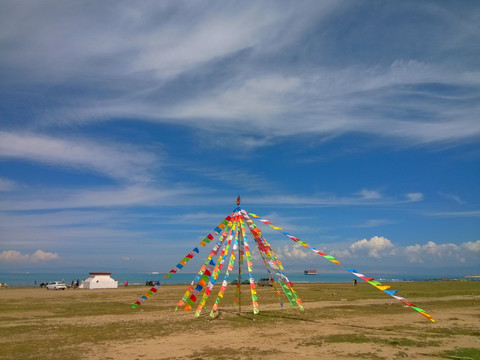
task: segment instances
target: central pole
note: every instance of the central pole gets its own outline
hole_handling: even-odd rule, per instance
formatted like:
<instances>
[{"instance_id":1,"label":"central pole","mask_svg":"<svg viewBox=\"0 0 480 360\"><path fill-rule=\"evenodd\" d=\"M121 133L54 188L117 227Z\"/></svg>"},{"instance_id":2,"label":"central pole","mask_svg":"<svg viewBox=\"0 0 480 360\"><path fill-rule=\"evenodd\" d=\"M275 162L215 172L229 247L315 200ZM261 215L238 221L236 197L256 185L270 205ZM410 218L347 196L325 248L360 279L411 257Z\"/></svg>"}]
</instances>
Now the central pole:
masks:
<instances>
[{"instance_id":1,"label":"central pole","mask_svg":"<svg viewBox=\"0 0 480 360\"><path fill-rule=\"evenodd\" d=\"M238 314L241 314L241 260L242 262L241 254L241 250L243 242L242 240L243 240L242 236L243 236L242 232L240 230L240 235L238 251L238 279ZM240 195L239 194L237 197L237 205L239 208L241 200Z\"/></svg>"},{"instance_id":2,"label":"central pole","mask_svg":"<svg viewBox=\"0 0 480 360\"><path fill-rule=\"evenodd\" d=\"M238 312L240 315L241 311L241 246L240 244L238 253L239 257L239 260L238 265L239 263L238 281L238 290L239 288L238 295Z\"/></svg>"}]
</instances>

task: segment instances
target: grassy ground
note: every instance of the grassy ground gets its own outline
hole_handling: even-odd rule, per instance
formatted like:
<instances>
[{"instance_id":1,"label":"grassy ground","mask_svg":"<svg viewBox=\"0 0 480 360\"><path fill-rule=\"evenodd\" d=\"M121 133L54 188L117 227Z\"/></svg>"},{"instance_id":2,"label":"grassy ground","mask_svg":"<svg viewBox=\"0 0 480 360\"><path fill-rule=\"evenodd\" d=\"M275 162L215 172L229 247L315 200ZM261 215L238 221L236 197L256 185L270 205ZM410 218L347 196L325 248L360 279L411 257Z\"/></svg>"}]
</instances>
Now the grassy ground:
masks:
<instances>
[{"instance_id":1,"label":"grassy ground","mask_svg":"<svg viewBox=\"0 0 480 360\"><path fill-rule=\"evenodd\" d=\"M282 335L289 343L288 347L246 343L232 337L220 352L217 345L207 343L190 349L173 344L171 350L180 352L170 358L222 359L231 358L270 358L289 358L289 350L308 356L320 349L334 349L330 358L359 358L372 359L401 358L415 354L424 354L426 358L480 359L480 282L440 282L396 283L391 287L399 290L399 294L424 309L439 320L433 325L414 311L404 307L395 300L364 283L355 287L350 284L300 284L295 287L304 302L305 312L291 309L287 301L281 308L276 294L269 288L259 288L260 315L250 313L249 286L242 286L242 314L232 304L234 288L229 288L221 304L219 315L212 320L205 311L199 319L184 311L174 312L175 305L185 291L185 286L165 286L144 305L134 310L130 305L144 293L147 287L134 287L104 290L68 290L48 291L42 288L0 290L0 359L46 359L65 358L74 359L97 358L105 359L122 358L109 353L116 348L126 351L123 345L138 346L138 340L159 342L184 337L193 341L191 334L195 334L195 341L201 344L202 328L209 334L217 334L219 341L224 337L241 333L253 338L259 332L268 340ZM138 358L166 359L170 357L146 353ZM87 353L78 349L88 349L93 346L106 351ZM321 329L327 323L329 328ZM210 303L216 298L211 296Z\"/></svg>"}]
</instances>

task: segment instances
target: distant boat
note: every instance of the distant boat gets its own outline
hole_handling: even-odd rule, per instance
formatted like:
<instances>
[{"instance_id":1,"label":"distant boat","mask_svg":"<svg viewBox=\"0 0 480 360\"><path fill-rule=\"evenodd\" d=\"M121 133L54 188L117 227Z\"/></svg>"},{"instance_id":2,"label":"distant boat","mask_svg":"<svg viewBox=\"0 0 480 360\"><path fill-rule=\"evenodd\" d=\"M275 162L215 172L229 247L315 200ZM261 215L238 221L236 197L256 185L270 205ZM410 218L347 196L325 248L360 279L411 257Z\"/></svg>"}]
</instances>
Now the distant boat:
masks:
<instances>
[{"instance_id":1,"label":"distant boat","mask_svg":"<svg viewBox=\"0 0 480 360\"><path fill-rule=\"evenodd\" d=\"M311 269L309 270L304 270L304 275L317 275L317 270Z\"/></svg>"}]
</instances>

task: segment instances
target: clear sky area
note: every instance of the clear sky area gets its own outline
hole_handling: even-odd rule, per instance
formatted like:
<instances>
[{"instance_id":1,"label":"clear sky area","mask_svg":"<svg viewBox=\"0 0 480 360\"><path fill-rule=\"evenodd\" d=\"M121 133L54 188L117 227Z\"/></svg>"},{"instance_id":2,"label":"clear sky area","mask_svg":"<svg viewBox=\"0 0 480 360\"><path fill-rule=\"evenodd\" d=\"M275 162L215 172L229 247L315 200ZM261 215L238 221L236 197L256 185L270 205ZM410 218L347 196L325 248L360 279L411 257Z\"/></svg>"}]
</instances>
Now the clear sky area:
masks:
<instances>
[{"instance_id":1,"label":"clear sky area","mask_svg":"<svg viewBox=\"0 0 480 360\"><path fill-rule=\"evenodd\" d=\"M237 194L241 194L243 208L274 223L319 250L335 256L342 264L366 273L402 273L418 275L468 275L480 273L480 2L476 1L139 1L0 1L0 271L169 271L236 207ZM282 260L287 272L313 268L325 273L343 270L280 234L257 223Z\"/></svg>"}]
</instances>

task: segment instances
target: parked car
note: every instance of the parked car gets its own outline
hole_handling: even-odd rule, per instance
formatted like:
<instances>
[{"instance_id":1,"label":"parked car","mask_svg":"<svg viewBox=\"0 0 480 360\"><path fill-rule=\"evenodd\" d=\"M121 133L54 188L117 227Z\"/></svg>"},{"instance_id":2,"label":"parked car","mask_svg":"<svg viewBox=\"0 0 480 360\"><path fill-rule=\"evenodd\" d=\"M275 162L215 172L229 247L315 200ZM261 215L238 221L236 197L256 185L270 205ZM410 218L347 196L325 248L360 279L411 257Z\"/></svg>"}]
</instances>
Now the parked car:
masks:
<instances>
[{"instance_id":1,"label":"parked car","mask_svg":"<svg viewBox=\"0 0 480 360\"><path fill-rule=\"evenodd\" d=\"M273 283L271 279L269 278L261 278L260 280L259 278L258 285L261 286L273 286Z\"/></svg>"},{"instance_id":2,"label":"parked car","mask_svg":"<svg viewBox=\"0 0 480 360\"><path fill-rule=\"evenodd\" d=\"M60 289L65 290L67 288L65 284L65 283L60 282L56 281L54 282L50 282L47 286L46 284L46 289L48 290L53 289L58 290Z\"/></svg>"}]
</instances>

